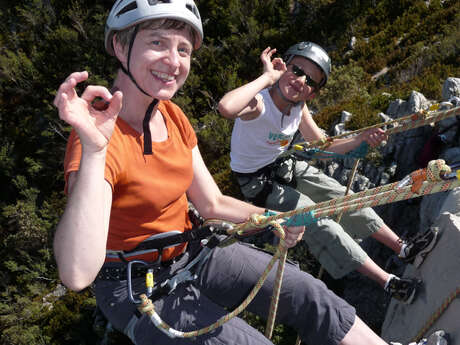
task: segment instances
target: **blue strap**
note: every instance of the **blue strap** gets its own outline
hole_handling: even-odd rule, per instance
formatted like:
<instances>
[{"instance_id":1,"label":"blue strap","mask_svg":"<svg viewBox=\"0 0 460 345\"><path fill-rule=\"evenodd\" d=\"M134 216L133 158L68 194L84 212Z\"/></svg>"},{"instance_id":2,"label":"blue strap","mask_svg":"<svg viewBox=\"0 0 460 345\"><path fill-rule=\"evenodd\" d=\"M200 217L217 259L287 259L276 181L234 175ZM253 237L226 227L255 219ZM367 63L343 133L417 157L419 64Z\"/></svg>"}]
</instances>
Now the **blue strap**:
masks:
<instances>
[{"instance_id":1,"label":"blue strap","mask_svg":"<svg viewBox=\"0 0 460 345\"><path fill-rule=\"evenodd\" d=\"M315 148L310 149L306 151L300 152L295 153L299 155L308 160L312 159L343 158L353 157L354 158L363 158L367 155L369 145L364 140L358 147L351 151L345 154L343 154L327 151L322 150Z\"/></svg>"},{"instance_id":2,"label":"blue strap","mask_svg":"<svg viewBox=\"0 0 460 345\"><path fill-rule=\"evenodd\" d=\"M269 210L270 209L266 209L263 215L263 216L268 217L274 216L278 214L277 212Z\"/></svg>"},{"instance_id":3,"label":"blue strap","mask_svg":"<svg viewBox=\"0 0 460 345\"><path fill-rule=\"evenodd\" d=\"M284 226L308 226L313 224L317 222L318 220L314 215L314 211L312 210L305 213L298 214L294 215L289 218L286 219L284 223L281 224Z\"/></svg>"},{"instance_id":4,"label":"blue strap","mask_svg":"<svg viewBox=\"0 0 460 345\"><path fill-rule=\"evenodd\" d=\"M363 158L366 156L368 152L369 146L367 142L363 141L358 147L351 151L346 154L346 156L350 156L356 158Z\"/></svg>"}]
</instances>

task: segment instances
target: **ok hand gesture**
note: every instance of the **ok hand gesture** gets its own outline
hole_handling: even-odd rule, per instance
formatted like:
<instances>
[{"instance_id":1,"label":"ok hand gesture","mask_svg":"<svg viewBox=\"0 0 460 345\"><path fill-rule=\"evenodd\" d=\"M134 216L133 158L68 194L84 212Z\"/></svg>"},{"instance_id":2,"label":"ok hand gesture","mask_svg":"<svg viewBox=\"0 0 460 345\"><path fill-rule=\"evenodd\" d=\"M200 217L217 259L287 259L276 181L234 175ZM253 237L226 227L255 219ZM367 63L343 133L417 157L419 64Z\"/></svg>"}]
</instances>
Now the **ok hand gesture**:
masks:
<instances>
[{"instance_id":1,"label":"ok hand gesture","mask_svg":"<svg viewBox=\"0 0 460 345\"><path fill-rule=\"evenodd\" d=\"M74 72L60 85L53 103L59 109L59 117L73 127L77 132L80 138L82 146L87 150L93 152L98 152L106 148L113 132L116 119L122 107L122 94L119 90L112 95L107 88L100 86L88 86L80 97L75 90L76 85L88 79L88 73L84 71L82 72ZM98 97L102 98L108 107L95 107L92 102Z\"/></svg>"},{"instance_id":2,"label":"ok hand gesture","mask_svg":"<svg viewBox=\"0 0 460 345\"><path fill-rule=\"evenodd\" d=\"M275 58L272 60L271 58L274 53L276 53L276 48L272 49L268 46L261 54L260 58L263 64L264 68L264 73L268 75L272 81L271 85L275 84L280 78L287 70L286 66L284 62L281 58Z\"/></svg>"}]
</instances>

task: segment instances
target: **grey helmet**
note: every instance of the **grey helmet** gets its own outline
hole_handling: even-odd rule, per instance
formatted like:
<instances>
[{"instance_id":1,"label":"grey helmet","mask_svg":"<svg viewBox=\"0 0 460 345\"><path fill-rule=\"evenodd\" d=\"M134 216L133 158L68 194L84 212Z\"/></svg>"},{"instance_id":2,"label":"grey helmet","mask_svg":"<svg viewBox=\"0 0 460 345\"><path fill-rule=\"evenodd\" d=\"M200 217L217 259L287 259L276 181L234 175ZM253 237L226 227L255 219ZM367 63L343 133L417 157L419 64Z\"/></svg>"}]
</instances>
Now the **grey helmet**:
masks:
<instances>
[{"instance_id":1,"label":"grey helmet","mask_svg":"<svg viewBox=\"0 0 460 345\"><path fill-rule=\"evenodd\" d=\"M325 76L321 82L320 87L325 85L331 71L331 60L328 54L323 48L316 44L312 42L301 42L292 46L286 51L284 59L286 64L287 64L292 60L294 56L300 56L308 59L316 64L323 72Z\"/></svg>"},{"instance_id":2,"label":"grey helmet","mask_svg":"<svg viewBox=\"0 0 460 345\"><path fill-rule=\"evenodd\" d=\"M179 20L191 25L198 35L198 39L194 44L194 48L197 49L201 46L203 39L203 31L201 19L198 9L193 0L117 0L113 6L106 21L105 34L105 47L109 54L114 55L112 44L112 38L115 32L119 31L148 20L155 19L162 19L167 18Z\"/></svg>"}]
</instances>

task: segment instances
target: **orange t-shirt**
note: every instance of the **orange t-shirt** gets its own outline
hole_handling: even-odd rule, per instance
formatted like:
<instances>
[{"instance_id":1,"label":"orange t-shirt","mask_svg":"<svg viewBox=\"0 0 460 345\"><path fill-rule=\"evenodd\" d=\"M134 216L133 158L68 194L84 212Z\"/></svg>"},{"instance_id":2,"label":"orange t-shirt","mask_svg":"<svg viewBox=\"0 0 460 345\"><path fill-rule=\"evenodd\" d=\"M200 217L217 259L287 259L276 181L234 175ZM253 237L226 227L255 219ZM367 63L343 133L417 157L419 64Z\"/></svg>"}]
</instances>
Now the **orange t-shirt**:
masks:
<instances>
[{"instance_id":1,"label":"orange t-shirt","mask_svg":"<svg viewBox=\"0 0 460 345\"><path fill-rule=\"evenodd\" d=\"M152 235L174 230L185 231L191 229L192 225L188 217L188 204L186 193L193 179L192 150L197 144L197 138L188 120L179 107L170 101L160 101L158 107L164 118L168 132L168 140L161 142L152 142L152 155L143 155L143 134L136 131L122 119L118 118L107 150L105 172L105 178L112 187L113 196L107 245L108 250L131 250L144 240ZM78 171L81 157L81 147L77 132L72 131L68 141L64 164L66 185L66 191L69 172ZM181 253L185 244L164 250L162 260L167 260ZM136 257L136 259L155 260L150 253L147 257Z\"/></svg>"}]
</instances>

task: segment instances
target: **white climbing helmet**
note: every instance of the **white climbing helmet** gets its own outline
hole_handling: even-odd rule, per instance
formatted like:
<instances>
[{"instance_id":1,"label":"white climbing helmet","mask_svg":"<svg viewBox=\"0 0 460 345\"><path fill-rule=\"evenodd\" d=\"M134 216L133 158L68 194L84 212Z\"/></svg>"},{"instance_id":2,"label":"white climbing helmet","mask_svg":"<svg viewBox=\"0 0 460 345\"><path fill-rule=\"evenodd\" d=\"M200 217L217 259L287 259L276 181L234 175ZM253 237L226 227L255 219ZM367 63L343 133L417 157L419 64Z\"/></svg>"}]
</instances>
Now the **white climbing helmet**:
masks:
<instances>
[{"instance_id":1,"label":"white climbing helmet","mask_svg":"<svg viewBox=\"0 0 460 345\"><path fill-rule=\"evenodd\" d=\"M198 37L193 47L197 49L201 46L203 39L203 31L201 19L198 9L193 0L117 0L113 6L106 21L105 34L105 47L109 54L114 55L114 51L112 45L112 38L114 33L145 21L153 19L162 19L167 18L179 20L191 25L198 35Z\"/></svg>"}]
</instances>

